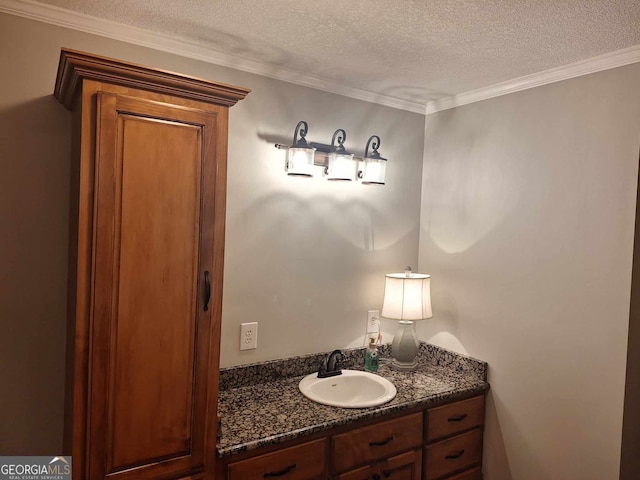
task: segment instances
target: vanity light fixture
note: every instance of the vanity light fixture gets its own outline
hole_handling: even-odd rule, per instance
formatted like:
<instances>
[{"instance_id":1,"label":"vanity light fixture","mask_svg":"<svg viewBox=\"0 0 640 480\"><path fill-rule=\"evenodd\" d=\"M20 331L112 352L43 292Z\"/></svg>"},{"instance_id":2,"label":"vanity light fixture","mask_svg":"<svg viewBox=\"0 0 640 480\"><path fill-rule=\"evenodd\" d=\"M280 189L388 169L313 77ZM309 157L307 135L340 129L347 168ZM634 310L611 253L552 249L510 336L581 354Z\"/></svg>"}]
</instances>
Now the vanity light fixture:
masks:
<instances>
[{"instance_id":1,"label":"vanity light fixture","mask_svg":"<svg viewBox=\"0 0 640 480\"><path fill-rule=\"evenodd\" d=\"M304 121L300 121L297 125L294 134L292 145L288 148L285 169L289 175L311 177L313 176L314 158L316 149L308 144L305 137L308 130L308 124ZM301 137L298 139L298 134Z\"/></svg>"},{"instance_id":2,"label":"vanity light fixture","mask_svg":"<svg viewBox=\"0 0 640 480\"><path fill-rule=\"evenodd\" d=\"M292 145L275 144L275 148L287 150L285 169L288 175L306 177L314 177L314 172L324 171L326 178L333 181L346 181L361 180L364 185L385 185L387 159L382 157L378 151L381 142L379 136L374 135L369 138L366 145L364 156L357 156L347 151L344 145L346 138L346 130L340 129L335 131L330 144L307 142L306 137L308 130L308 125L306 121L299 121L294 132ZM325 168L314 170L314 166L320 166Z\"/></svg>"},{"instance_id":3,"label":"vanity light fixture","mask_svg":"<svg viewBox=\"0 0 640 480\"><path fill-rule=\"evenodd\" d=\"M384 299L381 313L382 317L399 320L399 329L392 342L392 354L393 360L390 367L397 370L415 370L417 366L416 358L418 353L419 343L414 330L414 321L433 317L430 294L430 275L413 273L408 266L404 273L398 273L386 274Z\"/></svg>"}]
</instances>

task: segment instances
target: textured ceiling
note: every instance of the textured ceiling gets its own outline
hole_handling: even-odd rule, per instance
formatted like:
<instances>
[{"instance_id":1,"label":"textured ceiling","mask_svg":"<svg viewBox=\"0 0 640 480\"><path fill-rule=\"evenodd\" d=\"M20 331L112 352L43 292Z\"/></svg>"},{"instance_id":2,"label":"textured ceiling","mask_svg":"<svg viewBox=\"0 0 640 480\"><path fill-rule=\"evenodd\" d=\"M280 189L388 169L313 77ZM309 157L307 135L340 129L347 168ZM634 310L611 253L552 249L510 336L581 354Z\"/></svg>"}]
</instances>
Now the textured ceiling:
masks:
<instances>
[{"instance_id":1,"label":"textured ceiling","mask_svg":"<svg viewBox=\"0 0 640 480\"><path fill-rule=\"evenodd\" d=\"M44 3L164 34L221 52L260 62L340 85L423 104L428 101L473 90L628 47L640 44L640 0L306 0L108 0L40 0Z\"/></svg>"}]
</instances>

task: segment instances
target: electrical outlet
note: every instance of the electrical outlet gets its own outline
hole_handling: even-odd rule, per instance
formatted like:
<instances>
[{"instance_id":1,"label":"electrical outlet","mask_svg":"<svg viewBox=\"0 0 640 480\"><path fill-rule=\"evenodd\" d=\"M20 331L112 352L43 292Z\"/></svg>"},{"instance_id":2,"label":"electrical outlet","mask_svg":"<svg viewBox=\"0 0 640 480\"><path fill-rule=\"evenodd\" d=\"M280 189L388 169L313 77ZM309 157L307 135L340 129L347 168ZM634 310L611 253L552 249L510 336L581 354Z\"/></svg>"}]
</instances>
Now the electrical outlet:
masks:
<instances>
[{"instance_id":1,"label":"electrical outlet","mask_svg":"<svg viewBox=\"0 0 640 480\"><path fill-rule=\"evenodd\" d=\"M380 310L367 310L367 332L370 336L374 335L377 337L380 330Z\"/></svg>"},{"instance_id":2,"label":"electrical outlet","mask_svg":"<svg viewBox=\"0 0 640 480\"><path fill-rule=\"evenodd\" d=\"M258 322L250 322L248 323L241 323L240 336L240 350L257 349L258 327Z\"/></svg>"}]
</instances>

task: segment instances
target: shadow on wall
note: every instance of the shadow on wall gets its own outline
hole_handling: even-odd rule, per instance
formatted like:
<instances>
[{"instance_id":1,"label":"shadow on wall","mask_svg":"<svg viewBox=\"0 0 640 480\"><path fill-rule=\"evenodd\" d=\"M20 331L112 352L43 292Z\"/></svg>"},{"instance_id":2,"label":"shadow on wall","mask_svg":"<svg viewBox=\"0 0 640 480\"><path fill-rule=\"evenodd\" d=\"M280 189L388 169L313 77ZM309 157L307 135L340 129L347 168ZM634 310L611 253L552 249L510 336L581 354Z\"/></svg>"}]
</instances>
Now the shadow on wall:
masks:
<instances>
[{"instance_id":1,"label":"shadow on wall","mask_svg":"<svg viewBox=\"0 0 640 480\"><path fill-rule=\"evenodd\" d=\"M229 277L239 275L238 281L230 280L229 285L245 285L247 293L265 291L264 282L269 282L269 290L296 297L305 297L303 291L294 296L292 290L309 289L324 298L337 287L336 295L344 296L343 286L353 281L356 285L362 281L363 267L373 273L385 267L385 259L393 259L387 252L399 248L398 243L404 244L407 237L411 237L418 225L398 225L377 232L375 225L393 225L398 223L366 201L351 197L344 201L325 194L301 198L291 193L278 192L252 202L248 208L236 213L228 223L228 231L250 225L252 230L228 246L226 259ZM254 273L248 278L242 274L242 265L251 267ZM332 283L328 279L341 279Z\"/></svg>"},{"instance_id":2,"label":"shadow on wall","mask_svg":"<svg viewBox=\"0 0 640 480\"><path fill-rule=\"evenodd\" d=\"M513 135L509 135L507 123L503 131L499 129L484 131L473 124L465 124L450 110L438 114L445 120L433 128L432 136L444 135L450 130L462 132L445 159L425 161L423 178L425 183L423 190L422 233L427 233L433 242L444 252L450 254L464 252L491 234L515 208L526 187L526 161L514 162L508 155L496 156L492 149L493 145L513 141Z\"/></svg>"},{"instance_id":3,"label":"shadow on wall","mask_svg":"<svg viewBox=\"0 0 640 480\"><path fill-rule=\"evenodd\" d=\"M382 272L397 268L397 256L415 250L417 237L417 219L398 228L391 226L400 222L372 203L352 195L335 196L311 191L304 198L288 190L269 194L252 201L243 209L233 213L227 223L228 239L225 261L225 301L223 309L223 328L231 329L240 319L261 316L265 329L260 333L265 345L278 345L278 350L260 352L271 357L325 351L337 346L362 345L366 318L361 315L369 308L379 308L383 296L384 280ZM223 345L223 364L240 361L232 347ZM302 185L296 190L308 192Z\"/></svg>"},{"instance_id":4,"label":"shadow on wall","mask_svg":"<svg viewBox=\"0 0 640 480\"><path fill-rule=\"evenodd\" d=\"M61 451L64 386L68 218L71 115L51 95L5 108L0 111L0 307L4 333L0 338L0 383L3 393L0 397L0 453L7 455L47 455Z\"/></svg>"},{"instance_id":5,"label":"shadow on wall","mask_svg":"<svg viewBox=\"0 0 640 480\"><path fill-rule=\"evenodd\" d=\"M486 398L485 411L486 416L484 438L484 444L492 447L491 455L484 455L483 462L483 471L485 478L493 480L512 480L512 474L505 443L502 432L498 410L504 410L493 390L489 390ZM489 376L491 367L489 365Z\"/></svg>"}]
</instances>

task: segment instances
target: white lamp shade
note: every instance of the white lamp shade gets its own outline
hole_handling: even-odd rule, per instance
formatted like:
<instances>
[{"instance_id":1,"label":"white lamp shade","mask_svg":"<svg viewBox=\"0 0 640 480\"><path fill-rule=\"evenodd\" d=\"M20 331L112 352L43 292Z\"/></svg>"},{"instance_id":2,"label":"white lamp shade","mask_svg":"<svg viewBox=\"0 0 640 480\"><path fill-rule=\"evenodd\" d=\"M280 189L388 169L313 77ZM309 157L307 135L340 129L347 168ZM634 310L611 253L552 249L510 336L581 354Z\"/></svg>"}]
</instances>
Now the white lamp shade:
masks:
<instances>
[{"instance_id":1,"label":"white lamp shade","mask_svg":"<svg viewBox=\"0 0 640 480\"><path fill-rule=\"evenodd\" d=\"M387 161L384 159L366 158L364 161L364 169L362 175L362 184L374 184L383 185L385 184L386 168Z\"/></svg>"},{"instance_id":2,"label":"white lamp shade","mask_svg":"<svg viewBox=\"0 0 640 480\"><path fill-rule=\"evenodd\" d=\"M314 158L316 148L302 148L290 147L287 152L286 170L289 175L306 176L310 177L313 176Z\"/></svg>"},{"instance_id":3,"label":"white lamp shade","mask_svg":"<svg viewBox=\"0 0 640 480\"><path fill-rule=\"evenodd\" d=\"M331 152L328 156L327 180L342 180L351 181L355 179L357 174L357 162L354 158L354 154L350 154Z\"/></svg>"},{"instance_id":4,"label":"white lamp shade","mask_svg":"<svg viewBox=\"0 0 640 480\"><path fill-rule=\"evenodd\" d=\"M386 318L400 320L421 320L433 317L432 311L430 293L430 275L410 273L409 276L405 273L386 274L385 291L381 316Z\"/></svg>"}]
</instances>

